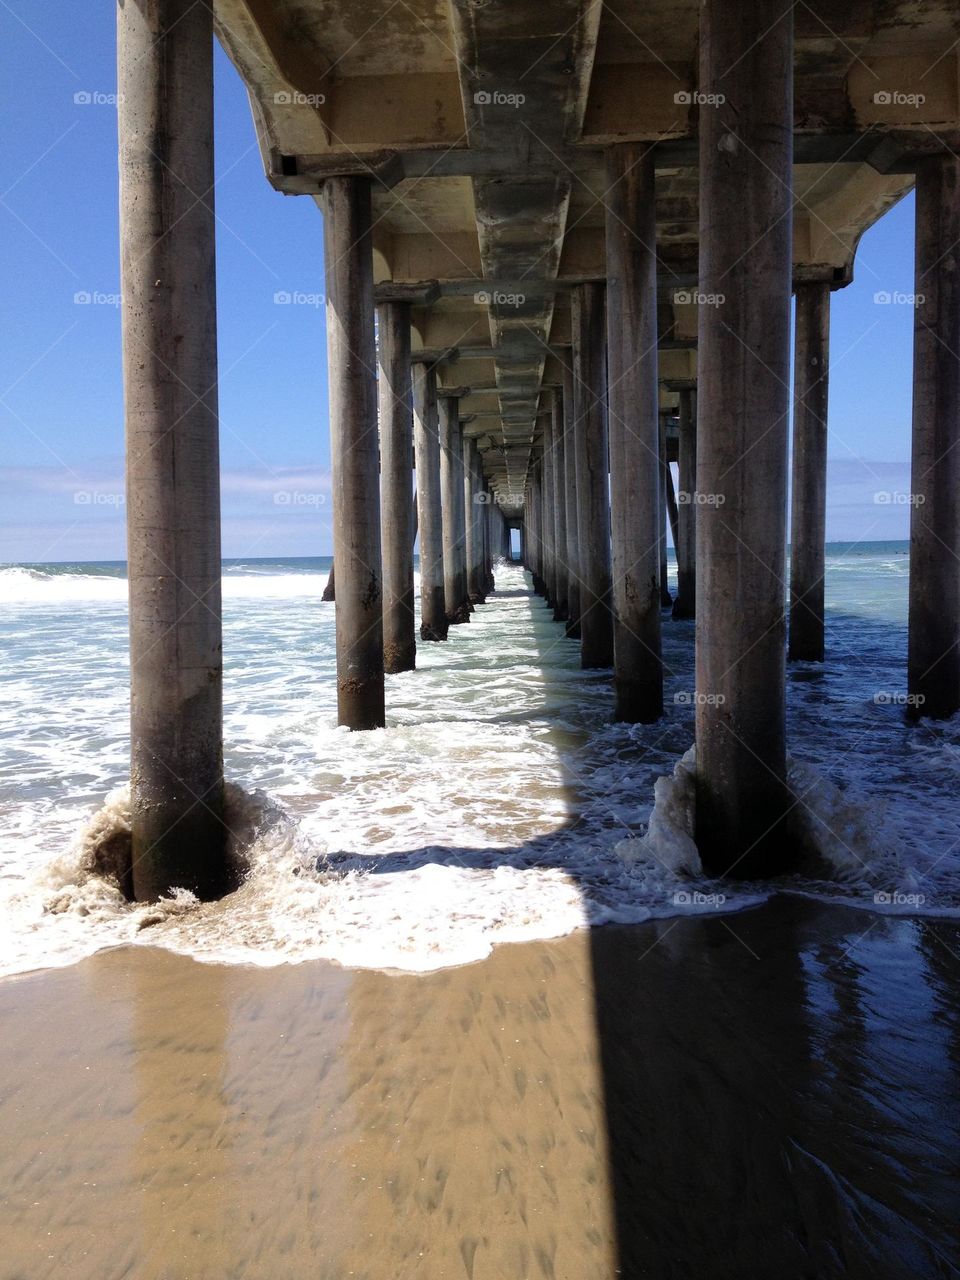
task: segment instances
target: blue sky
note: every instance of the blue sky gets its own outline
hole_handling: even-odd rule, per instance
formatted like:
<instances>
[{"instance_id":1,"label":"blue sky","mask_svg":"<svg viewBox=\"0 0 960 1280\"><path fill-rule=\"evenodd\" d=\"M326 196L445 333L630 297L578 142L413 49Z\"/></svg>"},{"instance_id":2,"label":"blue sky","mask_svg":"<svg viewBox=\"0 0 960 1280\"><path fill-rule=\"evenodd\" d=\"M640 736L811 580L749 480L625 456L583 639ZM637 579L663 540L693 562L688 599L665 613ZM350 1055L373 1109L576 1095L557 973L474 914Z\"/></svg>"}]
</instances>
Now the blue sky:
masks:
<instances>
[{"instance_id":1,"label":"blue sky","mask_svg":"<svg viewBox=\"0 0 960 1280\"><path fill-rule=\"evenodd\" d=\"M39 7L22 0L1 0L0 17L4 123L0 193L0 271L3 277L0 361L0 562L123 558L122 403L118 293L116 114L110 99L116 85L114 5L53 0ZM314 201L275 194L263 176L246 94L230 63L218 50L216 63L219 340L224 553L229 556L323 555L331 551L329 504L313 496L327 493L328 431L323 308L311 302L278 306L275 293L320 295L323 287L322 222ZM912 293L913 210L910 196L868 233L859 248L854 285L833 295L828 538L837 539L906 537L907 507L874 503L875 492L908 490L912 316L909 306L876 306L876 291Z\"/></svg>"}]
</instances>

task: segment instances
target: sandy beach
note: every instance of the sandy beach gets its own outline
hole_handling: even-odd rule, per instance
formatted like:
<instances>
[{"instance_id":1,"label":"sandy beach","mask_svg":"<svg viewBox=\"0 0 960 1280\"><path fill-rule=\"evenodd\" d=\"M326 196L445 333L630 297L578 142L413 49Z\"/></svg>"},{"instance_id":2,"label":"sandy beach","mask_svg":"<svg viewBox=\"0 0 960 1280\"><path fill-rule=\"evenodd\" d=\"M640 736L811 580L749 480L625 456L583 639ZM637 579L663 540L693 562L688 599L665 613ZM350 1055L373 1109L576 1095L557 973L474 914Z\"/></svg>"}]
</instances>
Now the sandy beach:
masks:
<instances>
[{"instance_id":1,"label":"sandy beach","mask_svg":"<svg viewBox=\"0 0 960 1280\"><path fill-rule=\"evenodd\" d=\"M500 947L484 962L424 975L348 971L319 961L271 969L210 965L149 948L117 948L69 968L7 980L0 987L4 1028L0 1230L3 1280L56 1276L180 1280L272 1277L583 1280L614 1276L949 1277L958 1269L956 1161L960 1062L958 927L781 898L753 912L593 930L550 942Z\"/></svg>"}]
</instances>

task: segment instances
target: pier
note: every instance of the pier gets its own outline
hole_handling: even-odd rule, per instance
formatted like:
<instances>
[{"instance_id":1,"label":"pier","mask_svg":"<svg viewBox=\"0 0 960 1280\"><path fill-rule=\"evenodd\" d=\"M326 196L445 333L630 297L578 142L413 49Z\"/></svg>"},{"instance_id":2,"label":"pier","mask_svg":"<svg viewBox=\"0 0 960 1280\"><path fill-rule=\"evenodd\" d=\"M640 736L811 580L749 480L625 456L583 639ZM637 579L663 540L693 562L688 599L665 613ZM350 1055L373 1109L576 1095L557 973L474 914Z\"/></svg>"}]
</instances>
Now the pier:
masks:
<instances>
[{"instance_id":1,"label":"pier","mask_svg":"<svg viewBox=\"0 0 960 1280\"><path fill-rule=\"evenodd\" d=\"M653 724L663 710L662 631L696 616L696 840L705 867L720 875L763 877L790 869L800 854L787 775L785 684L788 661L824 661L823 573L831 293L850 284L860 236L914 185L917 197L909 696L915 717L948 718L960 708L960 119L956 15L949 4L761 4L738 0L612 6L578 2L429 6L225 0L212 12L187 0L127 1L119 11L121 229L131 622L133 888L146 901L180 885L210 899L225 889L211 51L216 35L247 85L266 178L278 192L315 201L326 272L326 335L330 388L339 723L355 731L376 730L390 717L390 676L416 670L416 641L452 645L495 586L495 562L519 527L523 562L562 642L577 645L583 668L609 672L610 720ZM678 597L666 592L666 524L678 550ZM420 611L414 614L413 527L419 536ZM792 315L793 455L789 454Z\"/></svg>"}]
</instances>

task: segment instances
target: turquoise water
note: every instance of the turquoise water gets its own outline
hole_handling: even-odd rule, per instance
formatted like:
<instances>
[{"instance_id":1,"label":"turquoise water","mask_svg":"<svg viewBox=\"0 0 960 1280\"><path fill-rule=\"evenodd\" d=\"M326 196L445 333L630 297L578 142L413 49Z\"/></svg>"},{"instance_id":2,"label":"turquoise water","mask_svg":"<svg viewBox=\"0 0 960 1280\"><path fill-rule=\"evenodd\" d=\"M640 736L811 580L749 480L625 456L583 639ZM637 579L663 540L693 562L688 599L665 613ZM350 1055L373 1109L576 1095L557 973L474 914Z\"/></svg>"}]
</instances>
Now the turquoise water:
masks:
<instances>
[{"instance_id":1,"label":"turquoise water","mask_svg":"<svg viewBox=\"0 0 960 1280\"><path fill-rule=\"evenodd\" d=\"M224 903L201 907L182 901L144 929L144 909L130 907L85 868L87 823L123 823L128 750L126 586L122 563L22 566L0 568L0 628L6 659L0 679L0 893L8 922L5 970L72 961L102 946L144 941L213 959L274 963L323 955L351 964L418 969L479 958L498 942L558 935L585 924L748 906L770 893L770 887L711 885L641 838L651 817L656 779L669 775L692 743L693 623L663 619L668 711L659 726L614 726L608 675L580 670L577 644L565 638L516 566L497 567L498 593L443 645L421 645L417 671L388 679L386 730L354 735L336 727L333 605L319 602L331 561L318 559L226 561L224 567L225 745L227 776L235 786L231 823L252 864L248 883ZM780 886L876 910L953 912L960 903L960 824L956 811L960 724L907 724L904 715L908 562L905 542L828 546L826 664L791 666L788 684L793 783L827 844L824 879Z\"/></svg>"}]
</instances>

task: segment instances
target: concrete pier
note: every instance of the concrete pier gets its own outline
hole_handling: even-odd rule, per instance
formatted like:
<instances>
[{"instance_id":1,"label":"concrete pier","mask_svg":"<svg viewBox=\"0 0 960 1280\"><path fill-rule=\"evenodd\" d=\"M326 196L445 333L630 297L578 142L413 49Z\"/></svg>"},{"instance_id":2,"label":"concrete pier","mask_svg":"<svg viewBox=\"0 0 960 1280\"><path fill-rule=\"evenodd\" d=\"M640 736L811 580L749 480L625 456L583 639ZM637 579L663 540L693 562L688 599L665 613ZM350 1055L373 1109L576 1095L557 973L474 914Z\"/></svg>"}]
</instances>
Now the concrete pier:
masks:
<instances>
[{"instance_id":1,"label":"concrete pier","mask_svg":"<svg viewBox=\"0 0 960 1280\"><path fill-rule=\"evenodd\" d=\"M700 110L700 291L710 301L699 306L698 359L698 491L707 498L697 517L696 751L697 755L696 839L706 869L740 875L773 874L793 860L785 820L789 799L786 785L784 572L785 566L790 307L792 260L793 6L785 0L761 8L749 0L706 0L701 7L700 90L724 99Z\"/></svg>"},{"instance_id":2,"label":"concrete pier","mask_svg":"<svg viewBox=\"0 0 960 1280\"><path fill-rule=\"evenodd\" d=\"M615 716L620 721L650 723L658 719L663 710L659 580L658 362L657 329L655 173L652 149L632 142L608 148L606 165L607 351L609 394L610 514L612 542L612 579Z\"/></svg>"},{"instance_id":3,"label":"concrete pier","mask_svg":"<svg viewBox=\"0 0 960 1280\"><path fill-rule=\"evenodd\" d=\"M385 672L394 674L416 668L414 592L414 505L412 481L413 459L413 423L410 342L410 304L400 301L381 304L378 308L379 360L378 392L380 429L381 525L383 571L383 644Z\"/></svg>"},{"instance_id":4,"label":"concrete pier","mask_svg":"<svg viewBox=\"0 0 960 1280\"><path fill-rule=\"evenodd\" d=\"M564 461L564 493L566 522L567 612L565 631L567 636L574 639L580 639L580 612L581 582L576 438L574 429L575 401L572 356L563 365L562 374L563 378L562 401L565 442Z\"/></svg>"},{"instance_id":5,"label":"concrete pier","mask_svg":"<svg viewBox=\"0 0 960 1280\"><path fill-rule=\"evenodd\" d=\"M913 429L911 476L910 571L908 642L908 682L911 715L945 719L960 709L960 410L960 161L954 153L943 152L918 159L916 171L916 214L914 356Z\"/></svg>"},{"instance_id":6,"label":"concrete pier","mask_svg":"<svg viewBox=\"0 0 960 1280\"><path fill-rule=\"evenodd\" d=\"M551 411L541 416L542 444L543 451L541 467L541 513L540 524L545 602L551 610L555 607L556 591L554 538L556 524L554 490L554 426L551 405Z\"/></svg>"},{"instance_id":7,"label":"concrete pier","mask_svg":"<svg viewBox=\"0 0 960 1280\"><path fill-rule=\"evenodd\" d=\"M420 638L425 641L444 641L448 634L444 593L444 568L440 468L440 447L435 366L418 361L413 367L414 437L417 494L421 612Z\"/></svg>"},{"instance_id":8,"label":"concrete pier","mask_svg":"<svg viewBox=\"0 0 960 1280\"><path fill-rule=\"evenodd\" d=\"M329 178L323 188L329 400L333 487L334 555L336 566L336 622L338 723L357 730L381 727L385 724L379 465L375 360L370 179L365 177Z\"/></svg>"},{"instance_id":9,"label":"concrete pier","mask_svg":"<svg viewBox=\"0 0 960 1280\"><path fill-rule=\"evenodd\" d=\"M676 551L678 570L678 584L673 606L673 618L691 618L695 616L696 566L696 532L697 502L696 487L697 453L696 394L692 388L683 388L679 393L678 467L679 482Z\"/></svg>"},{"instance_id":10,"label":"concrete pier","mask_svg":"<svg viewBox=\"0 0 960 1280\"><path fill-rule=\"evenodd\" d=\"M459 421L459 397L440 393L438 397L440 446L440 469L443 537L444 595L447 623L453 625L469 622L471 610L467 592L466 532L464 493L463 437Z\"/></svg>"},{"instance_id":11,"label":"concrete pier","mask_svg":"<svg viewBox=\"0 0 960 1280\"><path fill-rule=\"evenodd\" d=\"M465 548L467 583L467 597L470 604L475 605L485 602L485 593L483 562L483 518L486 508L477 500L481 493L481 485L478 475L476 442L471 438L463 437L465 532Z\"/></svg>"},{"instance_id":12,"label":"concrete pier","mask_svg":"<svg viewBox=\"0 0 960 1280\"><path fill-rule=\"evenodd\" d=\"M824 591L828 418L830 286L824 281L796 285L793 436L789 638L788 659L820 662L824 661Z\"/></svg>"},{"instance_id":13,"label":"concrete pier","mask_svg":"<svg viewBox=\"0 0 960 1280\"><path fill-rule=\"evenodd\" d=\"M660 596L661 607L669 607L673 604L668 584L668 554L667 531L669 516L668 491L669 468L667 460L666 437L666 425L661 414L658 425L658 460L659 494L658 549Z\"/></svg>"},{"instance_id":14,"label":"concrete pier","mask_svg":"<svg viewBox=\"0 0 960 1280\"><path fill-rule=\"evenodd\" d=\"M159 0L149 6L129 3L118 8L119 170L131 684L131 772L132 894L139 901L151 901L181 886L207 900L227 889L223 801L221 591L213 151L213 34L211 9L188 0Z\"/></svg>"},{"instance_id":15,"label":"concrete pier","mask_svg":"<svg viewBox=\"0 0 960 1280\"><path fill-rule=\"evenodd\" d=\"M563 409L562 390L555 389L552 396L553 449L552 453L554 505L554 534L553 538L555 587L554 621L566 621L568 614L568 569L566 507L566 436Z\"/></svg>"},{"instance_id":16,"label":"concrete pier","mask_svg":"<svg viewBox=\"0 0 960 1280\"><path fill-rule=\"evenodd\" d=\"M613 631L611 605L610 513L608 491L609 470L606 411L606 362L604 308L604 285L596 283L579 284L572 290L572 326L574 349L575 440L578 500L578 529L580 549L580 603L581 665L585 668L607 668L613 664Z\"/></svg>"}]
</instances>

